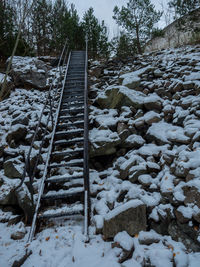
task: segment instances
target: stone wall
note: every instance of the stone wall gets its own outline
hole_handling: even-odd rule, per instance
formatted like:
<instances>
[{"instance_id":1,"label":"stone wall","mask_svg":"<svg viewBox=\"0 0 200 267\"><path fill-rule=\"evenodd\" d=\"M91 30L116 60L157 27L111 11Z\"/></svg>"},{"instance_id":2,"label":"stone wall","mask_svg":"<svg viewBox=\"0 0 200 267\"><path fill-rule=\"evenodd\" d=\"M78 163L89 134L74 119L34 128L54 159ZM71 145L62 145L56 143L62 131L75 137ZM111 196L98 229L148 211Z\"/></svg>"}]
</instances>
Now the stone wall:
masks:
<instances>
[{"instance_id":1,"label":"stone wall","mask_svg":"<svg viewBox=\"0 0 200 267\"><path fill-rule=\"evenodd\" d=\"M194 43L199 40L200 40L200 8L198 8L187 15L177 20L171 24L167 26L164 30L164 36L162 37L158 37L154 38L147 43L145 50L145 52L147 52L164 49L177 47L188 44Z\"/></svg>"}]
</instances>

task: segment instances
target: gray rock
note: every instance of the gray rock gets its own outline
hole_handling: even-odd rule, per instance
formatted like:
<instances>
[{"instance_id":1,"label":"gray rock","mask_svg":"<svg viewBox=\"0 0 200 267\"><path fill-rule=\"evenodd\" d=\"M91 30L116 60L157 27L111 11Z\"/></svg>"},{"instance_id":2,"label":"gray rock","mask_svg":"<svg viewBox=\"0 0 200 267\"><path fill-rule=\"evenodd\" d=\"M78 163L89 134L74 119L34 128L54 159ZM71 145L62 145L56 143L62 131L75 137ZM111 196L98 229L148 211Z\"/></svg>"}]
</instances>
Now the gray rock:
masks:
<instances>
[{"instance_id":1,"label":"gray rock","mask_svg":"<svg viewBox=\"0 0 200 267\"><path fill-rule=\"evenodd\" d=\"M124 122L119 122L117 125L117 133L119 134L123 132L124 130L128 129L128 128L127 124L123 123Z\"/></svg>"},{"instance_id":2,"label":"gray rock","mask_svg":"<svg viewBox=\"0 0 200 267\"><path fill-rule=\"evenodd\" d=\"M12 125L21 124L22 125L26 125L26 127L29 123L29 118L24 115L20 115L14 119L11 124Z\"/></svg>"},{"instance_id":3,"label":"gray rock","mask_svg":"<svg viewBox=\"0 0 200 267\"><path fill-rule=\"evenodd\" d=\"M32 206L31 196L26 185L24 183L23 186L15 191L16 196L17 198L18 204L20 207L24 212L25 216L27 220L27 222L31 222L33 217L34 209L33 204Z\"/></svg>"},{"instance_id":4,"label":"gray rock","mask_svg":"<svg viewBox=\"0 0 200 267\"><path fill-rule=\"evenodd\" d=\"M145 121L148 125L152 125L152 124L160 121L161 119L161 118L160 114L157 113L153 111L150 111L144 115L144 119Z\"/></svg>"},{"instance_id":5,"label":"gray rock","mask_svg":"<svg viewBox=\"0 0 200 267\"><path fill-rule=\"evenodd\" d=\"M185 197L184 202L185 205L189 204L193 203L191 204L197 205L200 209L200 194L199 190L195 187L184 186L183 189Z\"/></svg>"},{"instance_id":6,"label":"gray rock","mask_svg":"<svg viewBox=\"0 0 200 267\"><path fill-rule=\"evenodd\" d=\"M4 162L3 166L4 168L4 172L5 176L6 176L10 178L22 178L22 170L20 170L14 162L13 160L7 160L9 161Z\"/></svg>"},{"instance_id":7,"label":"gray rock","mask_svg":"<svg viewBox=\"0 0 200 267\"><path fill-rule=\"evenodd\" d=\"M129 171L129 181L133 183L134 183L139 179L137 178L141 175L147 174L147 168L146 164L139 164L139 165L132 167Z\"/></svg>"},{"instance_id":8,"label":"gray rock","mask_svg":"<svg viewBox=\"0 0 200 267\"><path fill-rule=\"evenodd\" d=\"M3 156L4 152L4 146L0 146L0 158Z\"/></svg>"},{"instance_id":9,"label":"gray rock","mask_svg":"<svg viewBox=\"0 0 200 267\"><path fill-rule=\"evenodd\" d=\"M5 180L4 179L3 183L0 188L0 205L4 206L8 206L17 205L17 200L14 190L15 187L12 180L8 181L7 180L9 179Z\"/></svg>"},{"instance_id":10,"label":"gray rock","mask_svg":"<svg viewBox=\"0 0 200 267\"><path fill-rule=\"evenodd\" d=\"M94 129L90 131L90 143L91 141L90 150L90 157L92 157L104 155L110 155L116 153L116 146L120 144L121 142L121 140L116 132L115 133L108 129L104 130L105 129L100 129L94 128Z\"/></svg>"},{"instance_id":11,"label":"gray rock","mask_svg":"<svg viewBox=\"0 0 200 267\"><path fill-rule=\"evenodd\" d=\"M121 108L122 106L126 106L135 108L137 109L142 107L143 105L145 95L143 93L135 91L129 89L124 86L114 86L107 88L107 89L104 94L99 95L96 101L102 108Z\"/></svg>"},{"instance_id":12,"label":"gray rock","mask_svg":"<svg viewBox=\"0 0 200 267\"><path fill-rule=\"evenodd\" d=\"M105 239L113 239L116 234L120 232L125 231L130 235L132 236L139 233L141 231L145 231L146 229L146 207L141 200L132 200L116 208L110 212L105 216L105 219L103 229L103 234Z\"/></svg>"},{"instance_id":13,"label":"gray rock","mask_svg":"<svg viewBox=\"0 0 200 267\"><path fill-rule=\"evenodd\" d=\"M177 221L183 224L189 222L190 218L184 216L184 214L178 210L175 210L175 215L177 219Z\"/></svg>"},{"instance_id":14,"label":"gray rock","mask_svg":"<svg viewBox=\"0 0 200 267\"><path fill-rule=\"evenodd\" d=\"M7 97L9 96L11 91L15 88L15 85L12 80L10 76L8 76L6 82L6 89ZM3 85L5 74L0 73L0 87Z\"/></svg>"},{"instance_id":15,"label":"gray rock","mask_svg":"<svg viewBox=\"0 0 200 267\"><path fill-rule=\"evenodd\" d=\"M168 229L169 234L172 238L173 239L178 242L182 242L186 247L189 251L198 252L200 251L200 244L188 235L188 233L186 233L181 229L180 225L174 221L170 223Z\"/></svg>"},{"instance_id":16,"label":"gray rock","mask_svg":"<svg viewBox=\"0 0 200 267\"><path fill-rule=\"evenodd\" d=\"M157 78L159 78L163 76L164 74L164 72L158 69L157 68L154 72L154 76Z\"/></svg>"},{"instance_id":17,"label":"gray rock","mask_svg":"<svg viewBox=\"0 0 200 267\"><path fill-rule=\"evenodd\" d=\"M145 141L142 137L138 135L132 134L133 135L129 135L125 140L121 146L124 147L131 148L135 148L135 149L139 148L144 145Z\"/></svg>"},{"instance_id":18,"label":"gray rock","mask_svg":"<svg viewBox=\"0 0 200 267\"><path fill-rule=\"evenodd\" d=\"M16 86L18 87L33 88L31 87L38 89L46 89L47 85L46 86L47 78L47 73L48 69L46 65L43 61L36 59L38 58L25 57L21 57L15 56L12 61L11 74L12 77Z\"/></svg>"},{"instance_id":19,"label":"gray rock","mask_svg":"<svg viewBox=\"0 0 200 267\"><path fill-rule=\"evenodd\" d=\"M18 124L14 126L7 135L6 138L6 140L10 146L16 146L19 142L24 141L25 138L27 133L27 128L23 125ZM13 143L14 141L14 145Z\"/></svg>"},{"instance_id":20,"label":"gray rock","mask_svg":"<svg viewBox=\"0 0 200 267\"><path fill-rule=\"evenodd\" d=\"M150 97L146 98L144 104L146 109L152 111L150 110L155 110L160 112L162 109L162 103L158 96L156 97L155 95L154 97Z\"/></svg>"},{"instance_id":21,"label":"gray rock","mask_svg":"<svg viewBox=\"0 0 200 267\"><path fill-rule=\"evenodd\" d=\"M22 231L16 231L16 232L11 234L11 239L15 240L19 240L23 239L26 233Z\"/></svg>"}]
</instances>

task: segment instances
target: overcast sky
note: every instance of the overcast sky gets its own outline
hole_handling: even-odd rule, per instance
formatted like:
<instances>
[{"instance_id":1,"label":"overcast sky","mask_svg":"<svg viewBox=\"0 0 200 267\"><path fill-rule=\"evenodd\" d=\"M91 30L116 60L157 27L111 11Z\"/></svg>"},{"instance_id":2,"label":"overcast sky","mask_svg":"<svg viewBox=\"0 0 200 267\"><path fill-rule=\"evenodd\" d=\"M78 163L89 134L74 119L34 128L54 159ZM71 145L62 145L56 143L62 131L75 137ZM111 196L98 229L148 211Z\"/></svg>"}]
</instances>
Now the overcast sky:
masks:
<instances>
[{"instance_id":1,"label":"overcast sky","mask_svg":"<svg viewBox=\"0 0 200 267\"><path fill-rule=\"evenodd\" d=\"M79 14L82 19L82 17L83 13L88 10L89 7L93 7L95 12L95 16L99 19L101 20L105 20L106 25L109 27L109 34L112 37L118 34L118 28L115 22L112 18L113 14L113 9L115 5L119 6L120 7L125 4L125 7L128 0L68 0L69 3L74 3ZM168 0L151 0L152 2L156 7L156 9L161 10L161 4L162 2L164 6L168 6L167 5ZM160 27L164 27L165 25L164 19L163 18L159 24Z\"/></svg>"}]
</instances>

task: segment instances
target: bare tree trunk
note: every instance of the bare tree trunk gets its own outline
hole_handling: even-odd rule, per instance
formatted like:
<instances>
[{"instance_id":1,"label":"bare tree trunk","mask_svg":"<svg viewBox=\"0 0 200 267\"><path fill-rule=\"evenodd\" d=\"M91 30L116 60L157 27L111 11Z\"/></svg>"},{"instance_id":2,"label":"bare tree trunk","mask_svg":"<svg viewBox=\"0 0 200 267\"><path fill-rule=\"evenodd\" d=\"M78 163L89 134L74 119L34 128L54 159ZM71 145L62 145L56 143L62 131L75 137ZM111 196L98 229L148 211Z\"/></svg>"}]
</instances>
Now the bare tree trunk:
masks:
<instances>
[{"instance_id":1,"label":"bare tree trunk","mask_svg":"<svg viewBox=\"0 0 200 267\"><path fill-rule=\"evenodd\" d=\"M7 79L10 72L11 67L14 55L15 55L17 49L21 34L22 28L24 24L26 16L27 16L32 8L33 2L31 5L29 9L28 8L28 1L26 0L25 6L22 17L20 22L17 36L13 50L7 67L2 86L0 93L0 101L2 101L11 93L5 89L7 89Z\"/></svg>"},{"instance_id":2,"label":"bare tree trunk","mask_svg":"<svg viewBox=\"0 0 200 267\"><path fill-rule=\"evenodd\" d=\"M136 26L136 38L138 53L141 54L142 54L141 44L140 43L139 30L138 26Z\"/></svg>"}]
</instances>

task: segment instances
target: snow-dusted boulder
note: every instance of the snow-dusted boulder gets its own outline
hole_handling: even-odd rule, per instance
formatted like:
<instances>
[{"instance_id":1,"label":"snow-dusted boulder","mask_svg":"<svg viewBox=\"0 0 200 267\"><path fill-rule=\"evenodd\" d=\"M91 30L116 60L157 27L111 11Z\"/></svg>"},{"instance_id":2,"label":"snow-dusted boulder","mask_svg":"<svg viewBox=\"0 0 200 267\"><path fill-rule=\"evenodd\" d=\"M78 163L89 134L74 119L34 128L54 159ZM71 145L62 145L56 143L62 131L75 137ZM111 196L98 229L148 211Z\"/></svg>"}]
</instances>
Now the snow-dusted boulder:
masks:
<instances>
[{"instance_id":1,"label":"snow-dusted boulder","mask_svg":"<svg viewBox=\"0 0 200 267\"><path fill-rule=\"evenodd\" d=\"M15 159L14 160L10 159L10 160L5 161L3 165L4 169L4 174L9 178L22 178L22 176L23 168L19 167L19 163ZM14 163L18 163L18 165Z\"/></svg>"},{"instance_id":2,"label":"snow-dusted boulder","mask_svg":"<svg viewBox=\"0 0 200 267\"><path fill-rule=\"evenodd\" d=\"M6 91L8 91L8 96L9 94L9 92L14 89L15 86L13 82L12 81L11 77L9 75L6 80ZM4 81L5 75L6 74L0 73L0 89Z\"/></svg>"},{"instance_id":3,"label":"snow-dusted boulder","mask_svg":"<svg viewBox=\"0 0 200 267\"><path fill-rule=\"evenodd\" d=\"M28 222L31 222L33 216L34 210L34 208L32 204L31 197L30 193L26 185L24 183L23 186L16 190L15 192L17 200L19 206L23 211Z\"/></svg>"},{"instance_id":4,"label":"snow-dusted boulder","mask_svg":"<svg viewBox=\"0 0 200 267\"><path fill-rule=\"evenodd\" d=\"M17 124L13 126L12 127L6 137L6 140L8 144L12 147L15 147L19 142L24 141L25 138L27 133L27 129L24 125L18 124Z\"/></svg>"},{"instance_id":5,"label":"snow-dusted boulder","mask_svg":"<svg viewBox=\"0 0 200 267\"><path fill-rule=\"evenodd\" d=\"M115 235L120 232L125 231L130 235L132 236L139 233L139 232L143 230L144 232L146 229L146 207L141 200L132 200L128 202L117 207L108 213L105 217L105 219L103 229L103 234L105 239L109 239L114 238Z\"/></svg>"},{"instance_id":6,"label":"snow-dusted boulder","mask_svg":"<svg viewBox=\"0 0 200 267\"><path fill-rule=\"evenodd\" d=\"M142 68L136 71L129 73L124 74L119 77L119 79L122 85L128 87L129 89L133 89L139 91L143 90L142 89L140 85L141 81L141 76L146 73L152 70L152 67L148 67L150 66L143 68Z\"/></svg>"},{"instance_id":7,"label":"snow-dusted boulder","mask_svg":"<svg viewBox=\"0 0 200 267\"><path fill-rule=\"evenodd\" d=\"M92 157L104 155L108 155L116 153L116 146L120 144L121 140L116 132L112 132L111 130L107 129L103 130L95 128L90 131L90 141L91 145L90 150L90 156Z\"/></svg>"},{"instance_id":8,"label":"snow-dusted boulder","mask_svg":"<svg viewBox=\"0 0 200 267\"><path fill-rule=\"evenodd\" d=\"M17 199L14 190L16 182L20 181L18 180L16 180L7 178L1 174L0 192L0 205L3 206L7 206L16 205L17 203Z\"/></svg>"},{"instance_id":9,"label":"snow-dusted boulder","mask_svg":"<svg viewBox=\"0 0 200 267\"><path fill-rule=\"evenodd\" d=\"M140 108L143 106L144 100L145 95L143 93L132 90L124 86L111 86L107 88L105 92L100 93L97 99L97 103L103 108L120 108L123 106L131 106L135 108Z\"/></svg>"},{"instance_id":10,"label":"snow-dusted boulder","mask_svg":"<svg viewBox=\"0 0 200 267\"><path fill-rule=\"evenodd\" d=\"M160 144L167 144L173 142L175 142L183 144L187 144L190 142L190 138L185 135L184 133L184 129L181 127L170 124L164 122L160 122L158 123L154 123L149 129L147 133L150 140L155 140Z\"/></svg>"},{"instance_id":11,"label":"snow-dusted boulder","mask_svg":"<svg viewBox=\"0 0 200 267\"><path fill-rule=\"evenodd\" d=\"M48 70L46 65L44 62L33 57L25 57L15 56L13 59L11 70L11 75L13 79L16 86L19 87L31 88L40 89L44 89L48 86L46 85L47 79L47 72Z\"/></svg>"}]
</instances>

